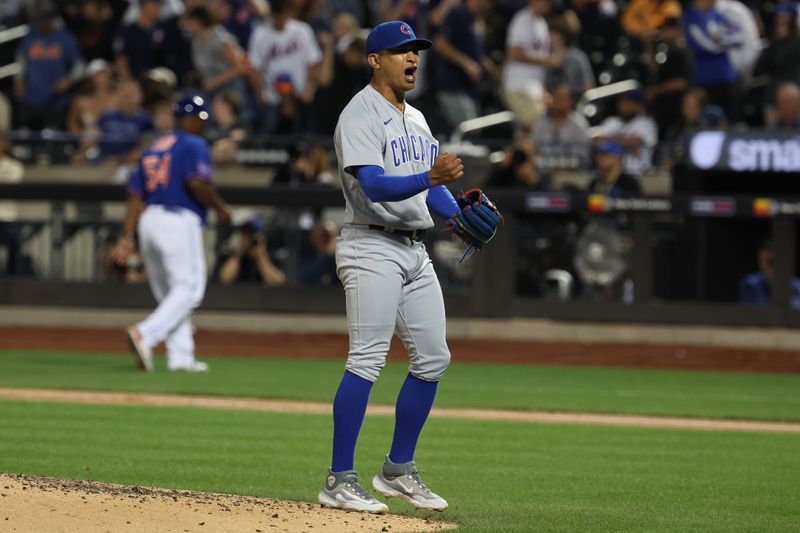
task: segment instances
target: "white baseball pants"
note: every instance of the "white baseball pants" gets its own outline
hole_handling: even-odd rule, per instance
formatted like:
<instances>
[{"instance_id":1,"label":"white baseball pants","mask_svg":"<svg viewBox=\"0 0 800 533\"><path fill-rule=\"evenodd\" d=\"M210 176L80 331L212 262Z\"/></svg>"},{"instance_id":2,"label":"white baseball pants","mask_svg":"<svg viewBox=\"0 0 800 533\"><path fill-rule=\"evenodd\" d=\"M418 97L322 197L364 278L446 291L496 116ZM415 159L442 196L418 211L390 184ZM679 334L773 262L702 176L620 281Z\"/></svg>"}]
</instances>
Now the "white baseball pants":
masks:
<instances>
[{"instance_id":1,"label":"white baseball pants","mask_svg":"<svg viewBox=\"0 0 800 533\"><path fill-rule=\"evenodd\" d=\"M138 229L141 250L151 290L159 305L146 319L136 325L145 345L151 348L166 340L168 368L182 368L192 365L195 359L191 313L201 302L204 295L206 283L206 268L202 235L201 219L189 209L152 205L146 208L139 220Z\"/></svg>"}]
</instances>

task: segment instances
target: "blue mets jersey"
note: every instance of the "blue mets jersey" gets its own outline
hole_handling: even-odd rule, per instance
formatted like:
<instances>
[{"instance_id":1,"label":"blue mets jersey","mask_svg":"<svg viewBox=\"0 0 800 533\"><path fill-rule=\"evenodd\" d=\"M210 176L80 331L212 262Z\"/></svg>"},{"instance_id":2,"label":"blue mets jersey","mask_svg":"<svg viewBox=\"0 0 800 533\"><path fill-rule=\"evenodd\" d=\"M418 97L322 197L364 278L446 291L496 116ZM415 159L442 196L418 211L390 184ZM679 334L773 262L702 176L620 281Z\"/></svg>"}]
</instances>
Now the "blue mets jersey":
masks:
<instances>
[{"instance_id":1,"label":"blue mets jersey","mask_svg":"<svg viewBox=\"0 0 800 533\"><path fill-rule=\"evenodd\" d=\"M189 180L201 180L211 183L212 177L210 154L207 142L201 137L179 131L175 131L157 138L144 153L136 170L129 182L128 191L143 200L146 205L162 205L166 207L179 207L188 209L198 214L202 222L206 222L207 208L192 197L186 185Z\"/></svg>"}]
</instances>

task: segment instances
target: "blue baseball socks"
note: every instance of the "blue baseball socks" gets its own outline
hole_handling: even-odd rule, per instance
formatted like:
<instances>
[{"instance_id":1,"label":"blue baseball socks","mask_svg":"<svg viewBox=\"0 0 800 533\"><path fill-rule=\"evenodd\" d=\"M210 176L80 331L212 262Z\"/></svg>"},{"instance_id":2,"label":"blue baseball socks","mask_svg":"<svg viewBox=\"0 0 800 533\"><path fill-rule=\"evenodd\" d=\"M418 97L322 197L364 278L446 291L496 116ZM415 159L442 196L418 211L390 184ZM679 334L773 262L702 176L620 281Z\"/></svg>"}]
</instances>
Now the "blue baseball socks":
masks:
<instances>
[{"instance_id":1,"label":"blue baseball socks","mask_svg":"<svg viewBox=\"0 0 800 533\"><path fill-rule=\"evenodd\" d=\"M433 405L438 385L438 382L425 381L415 377L409 373L399 393L396 405L396 424L389 459L396 464L402 464L413 460L415 450L419 436Z\"/></svg>"},{"instance_id":2,"label":"blue baseball socks","mask_svg":"<svg viewBox=\"0 0 800 533\"><path fill-rule=\"evenodd\" d=\"M341 472L354 470L354 459L356 444L366 411L371 390L373 383L350 372L346 371L340 383L333 405L334 429L332 472ZM438 382L428 382L415 377L409 373L399 393L396 405L396 424L389 459L396 464L407 463L413 459L419 436L432 407L438 386Z\"/></svg>"},{"instance_id":3,"label":"blue baseball socks","mask_svg":"<svg viewBox=\"0 0 800 533\"><path fill-rule=\"evenodd\" d=\"M357 440L364 417L373 383L346 370L341 381L334 400L333 407L334 427L333 456L331 470L335 472L342 472L354 470L354 457Z\"/></svg>"}]
</instances>

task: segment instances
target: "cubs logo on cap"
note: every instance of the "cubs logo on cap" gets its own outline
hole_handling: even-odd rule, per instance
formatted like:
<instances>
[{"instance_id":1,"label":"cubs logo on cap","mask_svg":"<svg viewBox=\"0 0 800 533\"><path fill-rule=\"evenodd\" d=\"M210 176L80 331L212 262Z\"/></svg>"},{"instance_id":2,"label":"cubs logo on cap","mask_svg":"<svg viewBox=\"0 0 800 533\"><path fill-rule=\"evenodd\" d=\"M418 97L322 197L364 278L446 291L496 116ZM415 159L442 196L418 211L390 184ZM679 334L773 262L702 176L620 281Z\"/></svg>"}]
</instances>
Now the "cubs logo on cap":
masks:
<instances>
[{"instance_id":1,"label":"cubs logo on cap","mask_svg":"<svg viewBox=\"0 0 800 533\"><path fill-rule=\"evenodd\" d=\"M388 50L409 44L414 44L417 50L422 50L430 48L433 44L430 40L418 38L411 26L402 21L391 21L380 24L373 29L367 37L366 50L367 55L385 50Z\"/></svg>"}]
</instances>

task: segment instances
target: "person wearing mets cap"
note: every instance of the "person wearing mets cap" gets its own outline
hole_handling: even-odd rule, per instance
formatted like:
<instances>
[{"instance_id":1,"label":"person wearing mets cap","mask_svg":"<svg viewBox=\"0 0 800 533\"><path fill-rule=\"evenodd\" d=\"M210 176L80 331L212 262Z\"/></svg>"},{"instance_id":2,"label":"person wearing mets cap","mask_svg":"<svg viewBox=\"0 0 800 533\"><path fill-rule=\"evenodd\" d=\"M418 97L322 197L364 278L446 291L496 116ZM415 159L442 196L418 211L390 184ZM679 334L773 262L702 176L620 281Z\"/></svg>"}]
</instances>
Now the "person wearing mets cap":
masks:
<instances>
[{"instance_id":1,"label":"person wearing mets cap","mask_svg":"<svg viewBox=\"0 0 800 533\"><path fill-rule=\"evenodd\" d=\"M595 153L596 173L595 177L588 185L587 192L594 194L602 194L608 196L636 195L641 193L639 181L624 171L623 158L625 154L625 147L619 142L612 139L603 139L595 144Z\"/></svg>"},{"instance_id":2,"label":"person wearing mets cap","mask_svg":"<svg viewBox=\"0 0 800 533\"><path fill-rule=\"evenodd\" d=\"M229 210L212 185L212 172L208 144L201 136L210 113L203 97L188 95L172 105L177 128L155 139L144 153L128 185L128 207L123 226L123 231L112 251L112 257L119 265L125 265L134 247L134 240L137 236L150 287L159 305L146 319L126 329L126 336L138 367L146 371L153 371L153 349L164 340L167 348L167 368L172 371L205 372L209 366L195 358L191 313L200 303L205 292L206 270L202 232L209 206L215 210L218 222L230 222Z\"/></svg>"},{"instance_id":3,"label":"person wearing mets cap","mask_svg":"<svg viewBox=\"0 0 800 533\"><path fill-rule=\"evenodd\" d=\"M409 354L410 369L397 399L395 428L391 449L372 481L373 488L385 497L402 497L416 508L443 511L449 504L423 484L413 459L418 439L432 406L438 385L451 359L445 336L445 310L440 285L422 240L426 231L434 226L430 211L448 221L460 207L445 185L461 178L465 170L459 157L441 152L422 113L405 101L405 93L414 88L420 66L419 51L431 47L431 41L419 38L406 22L394 21L377 25L367 37L366 52L371 74L370 83L354 96L341 113L333 136L346 204L343 226L336 248L337 273L344 287L350 343L344 374L333 403L334 428L332 462L318 500L323 506L375 513L387 513L388 507L363 488L354 467L355 449L373 383L377 380L385 362L393 334L397 332Z\"/></svg>"}]
</instances>

